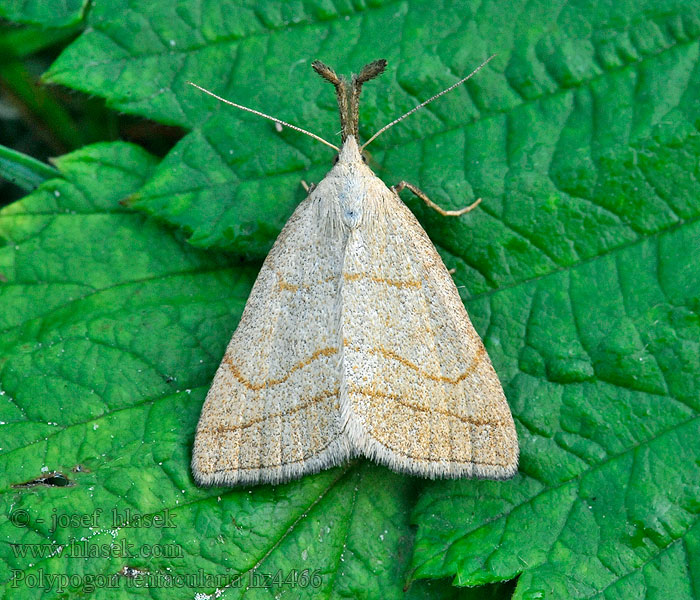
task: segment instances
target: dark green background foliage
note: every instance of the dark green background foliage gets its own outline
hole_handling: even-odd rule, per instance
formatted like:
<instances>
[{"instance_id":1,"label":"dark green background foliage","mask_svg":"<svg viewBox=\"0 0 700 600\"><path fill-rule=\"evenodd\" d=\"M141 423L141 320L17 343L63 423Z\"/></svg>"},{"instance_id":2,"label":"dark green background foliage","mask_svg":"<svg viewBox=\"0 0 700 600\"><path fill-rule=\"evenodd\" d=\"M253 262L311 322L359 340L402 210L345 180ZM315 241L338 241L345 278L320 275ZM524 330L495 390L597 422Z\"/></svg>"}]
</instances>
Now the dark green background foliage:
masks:
<instances>
[{"instance_id":1,"label":"dark green background foliage","mask_svg":"<svg viewBox=\"0 0 700 600\"><path fill-rule=\"evenodd\" d=\"M43 30L66 47L42 79L101 98L114 110L182 128L188 132L161 161L133 143L90 144L56 160L57 172L3 149L0 170L34 192L0 212L0 491L0 577L3 598L189 598L214 591L214 585L138 587L138 575L235 574L316 572L318 586L227 587L223 598L670 598L697 599L700 588L700 182L700 4L686 1L460 2L292 2L163 0L156 2L5 2L0 14L27 29L4 30L32 47ZM363 90L360 132L364 139L392 119L458 79L495 51L497 58L467 84L395 127L370 146L372 165L386 183L411 180L447 209L484 198L479 210L459 218L444 218L405 195L450 268L502 381L516 421L521 445L521 469L512 481L426 481L399 476L363 460L282 486L236 490L196 488L189 472L190 449L201 404L265 253L303 194L299 180L318 181L331 165L333 153L314 140L222 105L185 84L189 80L338 142L334 91L308 67L315 57L346 73L375 58L388 58L389 70ZM112 527L111 510L170 517L176 527ZM79 547L131 543L132 556L73 557ZM99 522L52 527L51 515L97 515ZM41 592L49 574L75 575L66 589ZM90 576L114 576L119 587L90 589ZM177 556L145 556L148 548L175 549ZM12 587L15 569L36 583ZM43 557L31 556L35 543L49 549Z\"/></svg>"}]
</instances>

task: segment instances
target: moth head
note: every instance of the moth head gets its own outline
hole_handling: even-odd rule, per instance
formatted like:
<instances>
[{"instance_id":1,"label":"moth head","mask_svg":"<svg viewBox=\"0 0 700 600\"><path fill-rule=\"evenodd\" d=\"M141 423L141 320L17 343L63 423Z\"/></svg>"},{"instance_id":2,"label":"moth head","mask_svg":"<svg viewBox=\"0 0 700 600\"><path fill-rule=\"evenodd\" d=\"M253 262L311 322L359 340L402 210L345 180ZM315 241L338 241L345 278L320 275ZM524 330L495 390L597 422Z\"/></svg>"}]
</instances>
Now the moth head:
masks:
<instances>
[{"instance_id":1,"label":"moth head","mask_svg":"<svg viewBox=\"0 0 700 600\"><path fill-rule=\"evenodd\" d=\"M364 152L360 152L360 157L362 161L364 164L368 164L369 160L367 156ZM340 158L340 154L336 154L333 159L333 165L334 165L338 163Z\"/></svg>"}]
</instances>

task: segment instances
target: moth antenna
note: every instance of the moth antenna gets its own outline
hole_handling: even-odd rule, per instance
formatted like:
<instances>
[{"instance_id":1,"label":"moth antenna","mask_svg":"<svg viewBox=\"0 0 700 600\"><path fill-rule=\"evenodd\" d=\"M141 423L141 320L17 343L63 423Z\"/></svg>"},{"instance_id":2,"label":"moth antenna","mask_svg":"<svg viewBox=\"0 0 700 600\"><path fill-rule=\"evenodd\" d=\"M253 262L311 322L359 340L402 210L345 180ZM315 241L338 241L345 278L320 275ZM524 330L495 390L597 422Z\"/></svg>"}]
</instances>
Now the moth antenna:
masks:
<instances>
[{"instance_id":1,"label":"moth antenna","mask_svg":"<svg viewBox=\"0 0 700 600\"><path fill-rule=\"evenodd\" d=\"M497 54L493 54L476 68L468 75L444 90L418 105L409 111L383 127L368 139L362 146L360 150L364 150L367 146L381 134L407 117L438 98L454 89L465 82L473 76L491 61Z\"/></svg>"},{"instance_id":2,"label":"moth antenna","mask_svg":"<svg viewBox=\"0 0 700 600\"><path fill-rule=\"evenodd\" d=\"M321 142L339 152L340 148L325 140L319 136L306 130L261 112L238 104L223 98L204 88L193 82L187 81L186 83L215 98L221 102L270 120L297 131L307 135Z\"/></svg>"}]
</instances>

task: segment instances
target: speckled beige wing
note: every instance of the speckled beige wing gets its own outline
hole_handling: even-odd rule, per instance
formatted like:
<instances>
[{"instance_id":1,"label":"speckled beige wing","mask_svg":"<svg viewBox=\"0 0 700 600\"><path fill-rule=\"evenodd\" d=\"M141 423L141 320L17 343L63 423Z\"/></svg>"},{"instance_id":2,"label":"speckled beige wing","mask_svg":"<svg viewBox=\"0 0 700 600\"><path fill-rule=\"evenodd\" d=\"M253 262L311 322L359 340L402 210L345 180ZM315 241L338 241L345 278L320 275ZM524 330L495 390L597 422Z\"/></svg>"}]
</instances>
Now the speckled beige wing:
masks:
<instances>
[{"instance_id":1,"label":"speckled beige wing","mask_svg":"<svg viewBox=\"0 0 700 600\"><path fill-rule=\"evenodd\" d=\"M341 404L351 442L362 454L398 471L425 477L477 477L501 479L512 476L517 471L518 445L513 420L499 381L483 345L471 323L452 280L436 250L417 220L396 194L377 181L375 190L370 190L362 225L350 232L343 270L343 380Z\"/></svg>"},{"instance_id":2,"label":"speckled beige wing","mask_svg":"<svg viewBox=\"0 0 700 600\"><path fill-rule=\"evenodd\" d=\"M329 221L319 194L313 193L297 209L284 228L264 263L204 404L197 429L193 452L192 468L196 480L201 484L231 485L281 482L337 464L348 457L351 447L342 432L339 407L339 316L338 293L345 235L329 235Z\"/></svg>"}]
</instances>

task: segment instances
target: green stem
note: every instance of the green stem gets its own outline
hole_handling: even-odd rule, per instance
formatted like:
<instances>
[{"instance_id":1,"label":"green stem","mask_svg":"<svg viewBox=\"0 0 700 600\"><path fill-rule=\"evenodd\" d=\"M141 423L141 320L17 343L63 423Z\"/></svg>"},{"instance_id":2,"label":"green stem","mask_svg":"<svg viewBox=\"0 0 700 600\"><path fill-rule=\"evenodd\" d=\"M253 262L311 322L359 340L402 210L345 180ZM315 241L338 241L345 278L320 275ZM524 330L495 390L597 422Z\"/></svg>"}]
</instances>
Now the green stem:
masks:
<instances>
[{"instance_id":1,"label":"green stem","mask_svg":"<svg viewBox=\"0 0 700 600\"><path fill-rule=\"evenodd\" d=\"M46 180L51 178L60 177L60 173L52 167L25 154L0 145L0 177L1 177L15 184L28 192L33 190Z\"/></svg>"}]
</instances>

